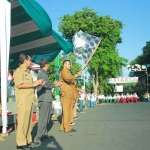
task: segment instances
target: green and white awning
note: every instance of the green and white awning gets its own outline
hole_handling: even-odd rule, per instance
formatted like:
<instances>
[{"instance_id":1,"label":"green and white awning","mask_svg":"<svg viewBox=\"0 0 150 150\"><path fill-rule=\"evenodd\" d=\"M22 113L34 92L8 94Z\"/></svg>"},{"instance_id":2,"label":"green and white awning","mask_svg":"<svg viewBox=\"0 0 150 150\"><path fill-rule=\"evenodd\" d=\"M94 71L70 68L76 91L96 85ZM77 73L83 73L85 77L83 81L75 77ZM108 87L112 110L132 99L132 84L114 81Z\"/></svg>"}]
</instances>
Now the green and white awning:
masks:
<instances>
[{"instance_id":1,"label":"green and white awning","mask_svg":"<svg viewBox=\"0 0 150 150\"><path fill-rule=\"evenodd\" d=\"M45 58L49 61L52 61L59 53L62 49L65 53L68 53L72 51L73 47L72 43L64 40L61 36L52 29L52 25L51 21L49 17L45 11L36 1L32 0L14 0L11 4L11 36L10 45L9 68L15 68L18 64L18 57L21 52L27 53L31 55L34 62L38 63L38 62L41 58Z\"/></svg>"}]
</instances>

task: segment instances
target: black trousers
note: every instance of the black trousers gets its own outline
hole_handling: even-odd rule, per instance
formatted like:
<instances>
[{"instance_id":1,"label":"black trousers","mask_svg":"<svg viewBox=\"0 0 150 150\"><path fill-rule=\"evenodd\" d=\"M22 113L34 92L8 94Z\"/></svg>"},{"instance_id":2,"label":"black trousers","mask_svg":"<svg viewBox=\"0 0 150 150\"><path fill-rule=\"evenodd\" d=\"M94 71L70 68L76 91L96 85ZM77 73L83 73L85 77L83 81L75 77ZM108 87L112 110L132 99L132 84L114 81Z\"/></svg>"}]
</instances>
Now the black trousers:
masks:
<instances>
[{"instance_id":1,"label":"black trousers","mask_svg":"<svg viewBox=\"0 0 150 150\"><path fill-rule=\"evenodd\" d=\"M48 136L47 126L50 120L52 112L52 103L50 102L39 102L39 117L38 124L37 137L41 137L45 135Z\"/></svg>"}]
</instances>

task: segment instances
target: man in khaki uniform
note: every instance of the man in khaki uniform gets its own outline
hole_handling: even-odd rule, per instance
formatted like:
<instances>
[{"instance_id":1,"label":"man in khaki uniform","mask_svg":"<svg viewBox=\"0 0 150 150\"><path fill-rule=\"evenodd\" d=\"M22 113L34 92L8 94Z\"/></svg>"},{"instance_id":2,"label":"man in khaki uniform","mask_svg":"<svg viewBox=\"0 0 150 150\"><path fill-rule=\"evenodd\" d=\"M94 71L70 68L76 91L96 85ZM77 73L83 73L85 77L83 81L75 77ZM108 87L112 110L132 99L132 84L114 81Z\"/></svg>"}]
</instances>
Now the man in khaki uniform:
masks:
<instances>
[{"instance_id":1,"label":"man in khaki uniform","mask_svg":"<svg viewBox=\"0 0 150 150\"><path fill-rule=\"evenodd\" d=\"M60 73L60 80L63 84L61 88L60 89L61 94L62 110L63 111L62 118L62 122L60 126L60 130L67 132L74 132L77 130L73 130L70 124L73 118L73 113L74 107L73 107L77 98L77 93L75 85L75 82L74 82L77 77L81 76L82 72L80 72L73 76L70 71L71 63L70 65L70 60L65 60L63 63L63 69Z\"/></svg>"},{"instance_id":2,"label":"man in khaki uniform","mask_svg":"<svg viewBox=\"0 0 150 150\"><path fill-rule=\"evenodd\" d=\"M38 143L32 142L31 132L32 118L32 106L35 99L34 91L34 87L44 84L43 81L44 80L38 80L33 83L32 78L32 76L28 69L28 68L31 64L31 60L30 56L22 53L19 57L19 61L21 65L15 70L14 75L15 90L16 96L16 102L18 113L18 122L16 138L17 145L17 149L21 149L28 150L30 149L30 146L34 146L40 144Z\"/></svg>"}]
</instances>

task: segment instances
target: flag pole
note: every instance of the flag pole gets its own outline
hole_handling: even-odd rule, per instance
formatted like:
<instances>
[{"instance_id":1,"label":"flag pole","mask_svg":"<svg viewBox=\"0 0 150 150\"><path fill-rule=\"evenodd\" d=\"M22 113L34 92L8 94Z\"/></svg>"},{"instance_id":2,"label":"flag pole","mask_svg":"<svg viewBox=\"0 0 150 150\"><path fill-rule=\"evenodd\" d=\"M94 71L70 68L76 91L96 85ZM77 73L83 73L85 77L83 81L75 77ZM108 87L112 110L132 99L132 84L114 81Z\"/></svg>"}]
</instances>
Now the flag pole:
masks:
<instances>
[{"instance_id":1,"label":"flag pole","mask_svg":"<svg viewBox=\"0 0 150 150\"><path fill-rule=\"evenodd\" d=\"M84 65L82 69L82 71L86 68L89 62L96 51L101 41L101 39L99 42L92 52L90 56Z\"/></svg>"}]
</instances>

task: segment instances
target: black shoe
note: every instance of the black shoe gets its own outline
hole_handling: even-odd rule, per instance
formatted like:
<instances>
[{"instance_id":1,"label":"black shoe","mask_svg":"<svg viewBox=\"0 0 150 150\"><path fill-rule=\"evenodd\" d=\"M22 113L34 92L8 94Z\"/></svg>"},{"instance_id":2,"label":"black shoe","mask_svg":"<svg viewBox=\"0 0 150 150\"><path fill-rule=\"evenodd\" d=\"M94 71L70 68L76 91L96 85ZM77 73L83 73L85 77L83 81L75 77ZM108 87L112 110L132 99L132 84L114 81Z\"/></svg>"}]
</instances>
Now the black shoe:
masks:
<instances>
[{"instance_id":1,"label":"black shoe","mask_svg":"<svg viewBox=\"0 0 150 150\"><path fill-rule=\"evenodd\" d=\"M75 122L71 122L70 124L71 126L75 125Z\"/></svg>"},{"instance_id":2,"label":"black shoe","mask_svg":"<svg viewBox=\"0 0 150 150\"><path fill-rule=\"evenodd\" d=\"M75 132L78 130L72 129L72 130L68 132L66 132L64 133Z\"/></svg>"},{"instance_id":3,"label":"black shoe","mask_svg":"<svg viewBox=\"0 0 150 150\"><path fill-rule=\"evenodd\" d=\"M15 148L20 149L27 150L31 150L31 148L26 146L18 146Z\"/></svg>"},{"instance_id":4,"label":"black shoe","mask_svg":"<svg viewBox=\"0 0 150 150\"><path fill-rule=\"evenodd\" d=\"M47 141L51 139L52 137L51 135L50 137L45 135L41 137L41 141Z\"/></svg>"},{"instance_id":5,"label":"black shoe","mask_svg":"<svg viewBox=\"0 0 150 150\"><path fill-rule=\"evenodd\" d=\"M37 142L30 142L29 144L28 142L28 146L32 146L30 147L34 146L37 146L41 143Z\"/></svg>"}]
</instances>

